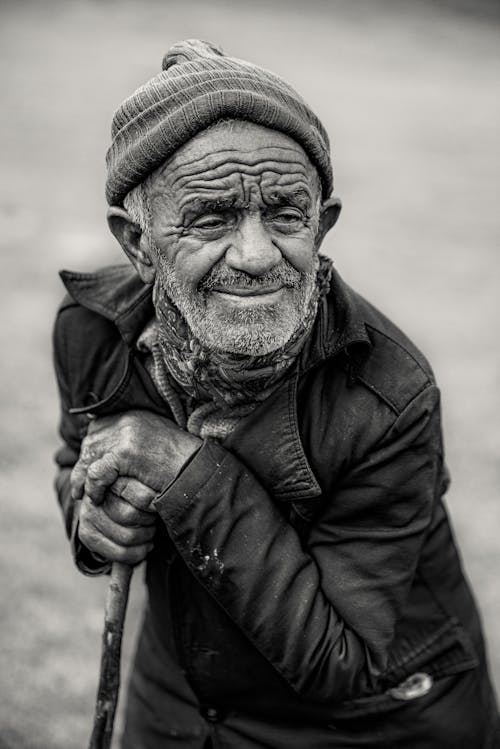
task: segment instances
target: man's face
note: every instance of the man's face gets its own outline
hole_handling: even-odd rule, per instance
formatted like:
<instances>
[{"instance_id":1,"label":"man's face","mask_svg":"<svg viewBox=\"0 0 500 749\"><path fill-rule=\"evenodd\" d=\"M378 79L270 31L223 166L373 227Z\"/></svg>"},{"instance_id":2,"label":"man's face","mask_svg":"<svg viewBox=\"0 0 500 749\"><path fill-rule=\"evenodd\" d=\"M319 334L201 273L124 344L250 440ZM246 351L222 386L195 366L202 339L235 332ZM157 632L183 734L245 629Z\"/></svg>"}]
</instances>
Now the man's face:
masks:
<instances>
[{"instance_id":1,"label":"man's face","mask_svg":"<svg viewBox=\"0 0 500 749\"><path fill-rule=\"evenodd\" d=\"M261 355L281 347L292 337L304 318L314 287L317 264L315 241L319 218L320 196L316 173L303 149L286 135L250 123L227 123L221 127L203 132L183 146L155 176L149 188L151 215L149 242L151 258L156 270L154 299L160 321L165 294L176 304L196 337L209 348L233 353Z\"/></svg>"}]
</instances>

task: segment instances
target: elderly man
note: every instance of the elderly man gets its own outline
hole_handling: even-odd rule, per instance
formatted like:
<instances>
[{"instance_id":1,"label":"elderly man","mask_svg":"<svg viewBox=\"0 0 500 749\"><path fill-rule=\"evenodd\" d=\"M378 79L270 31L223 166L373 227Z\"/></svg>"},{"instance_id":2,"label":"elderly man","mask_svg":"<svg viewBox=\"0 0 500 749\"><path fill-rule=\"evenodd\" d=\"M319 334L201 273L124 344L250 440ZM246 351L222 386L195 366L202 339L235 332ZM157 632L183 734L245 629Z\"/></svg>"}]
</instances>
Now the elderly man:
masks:
<instances>
[{"instance_id":1,"label":"elderly man","mask_svg":"<svg viewBox=\"0 0 500 749\"><path fill-rule=\"evenodd\" d=\"M55 329L55 359L62 404L58 491L77 565L86 574L104 573L115 560L135 564L146 558L148 598L129 690L123 745L126 749L189 747L312 749L349 747L482 748L497 746L498 717L487 669L478 614L462 571L442 500L448 481L443 461L438 390L425 358L391 322L347 286L317 249L339 215L340 202L333 197L328 138L320 122L294 90L280 78L249 63L227 57L210 44L193 40L176 44L165 57L162 71L123 103L114 116L107 178L108 222L131 263L90 274L62 273L69 294L59 311Z\"/></svg>"}]
</instances>

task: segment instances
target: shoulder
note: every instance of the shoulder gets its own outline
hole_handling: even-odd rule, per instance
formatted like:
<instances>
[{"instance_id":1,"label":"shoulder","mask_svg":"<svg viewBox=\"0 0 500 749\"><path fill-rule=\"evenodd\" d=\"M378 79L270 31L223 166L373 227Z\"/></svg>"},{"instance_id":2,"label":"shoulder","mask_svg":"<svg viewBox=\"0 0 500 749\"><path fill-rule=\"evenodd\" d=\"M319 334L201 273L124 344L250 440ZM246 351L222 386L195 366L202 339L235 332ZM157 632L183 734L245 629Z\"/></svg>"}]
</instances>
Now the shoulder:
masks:
<instances>
[{"instance_id":1,"label":"shoulder","mask_svg":"<svg viewBox=\"0 0 500 749\"><path fill-rule=\"evenodd\" d=\"M57 311L53 331L53 342L55 355L61 362L73 369L81 369L84 364L97 356L104 357L111 346L115 346L120 339L120 334L114 323L98 312L87 308L67 294L63 299Z\"/></svg>"},{"instance_id":2,"label":"shoulder","mask_svg":"<svg viewBox=\"0 0 500 749\"><path fill-rule=\"evenodd\" d=\"M93 305L88 306L73 290L72 281L77 278L80 288L84 288L86 283L93 285L99 274L69 274L65 271L61 275L68 291L57 309L53 330L53 353L56 372L61 389L64 391L66 399L71 406L79 406L90 392L99 391L116 370L121 367L126 347L114 320Z\"/></svg>"},{"instance_id":3,"label":"shoulder","mask_svg":"<svg viewBox=\"0 0 500 749\"><path fill-rule=\"evenodd\" d=\"M403 331L372 305L366 303L366 329L371 342L371 349L369 354L364 360L357 373L359 380L381 398L399 415L413 399L420 395L422 391L435 384L434 374L428 360L416 345L407 337Z\"/></svg>"},{"instance_id":4,"label":"shoulder","mask_svg":"<svg viewBox=\"0 0 500 749\"><path fill-rule=\"evenodd\" d=\"M74 341L75 346L84 345L88 350L105 344L110 339L122 338L128 343L132 343L137 334L153 314L151 286L145 285L140 279L131 264L105 267L91 273L78 273L70 271L61 271L60 277L68 292L61 304L56 317L55 336L56 342L62 345L65 339L70 343Z\"/></svg>"},{"instance_id":5,"label":"shoulder","mask_svg":"<svg viewBox=\"0 0 500 749\"><path fill-rule=\"evenodd\" d=\"M365 346L346 347L343 352L347 360L347 368L352 379L372 392L374 396L382 401L398 416L414 398L427 388L436 384L431 366L423 353L402 330L381 311L343 281L337 276L333 287L334 323L345 324L346 310L350 321L355 320L357 330L363 330Z\"/></svg>"},{"instance_id":6,"label":"shoulder","mask_svg":"<svg viewBox=\"0 0 500 749\"><path fill-rule=\"evenodd\" d=\"M377 308L336 277L329 299L328 326L333 325L336 329L322 363L308 371L300 381L298 402L301 437L314 472L325 491L356 466L371 465L372 457L382 444L403 444L399 440L405 433L408 439L432 422L432 435L426 449L440 449L434 433L439 433L439 393L432 370L425 356L403 331Z\"/></svg>"}]
</instances>

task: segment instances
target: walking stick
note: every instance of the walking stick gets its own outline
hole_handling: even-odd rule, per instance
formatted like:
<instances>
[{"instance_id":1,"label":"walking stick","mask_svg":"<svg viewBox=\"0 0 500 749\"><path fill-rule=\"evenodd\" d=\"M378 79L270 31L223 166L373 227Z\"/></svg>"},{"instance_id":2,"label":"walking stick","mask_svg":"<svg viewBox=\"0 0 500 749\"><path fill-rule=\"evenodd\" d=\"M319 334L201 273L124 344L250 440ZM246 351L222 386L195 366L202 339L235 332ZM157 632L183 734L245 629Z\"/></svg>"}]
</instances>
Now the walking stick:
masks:
<instances>
[{"instance_id":1,"label":"walking stick","mask_svg":"<svg viewBox=\"0 0 500 749\"><path fill-rule=\"evenodd\" d=\"M112 566L111 575L106 600L104 629L103 633L99 681L97 694L93 728L88 749L110 749L112 737L115 713L118 700L120 677L120 659L122 638L130 584L133 569L131 565L115 562Z\"/></svg>"}]
</instances>

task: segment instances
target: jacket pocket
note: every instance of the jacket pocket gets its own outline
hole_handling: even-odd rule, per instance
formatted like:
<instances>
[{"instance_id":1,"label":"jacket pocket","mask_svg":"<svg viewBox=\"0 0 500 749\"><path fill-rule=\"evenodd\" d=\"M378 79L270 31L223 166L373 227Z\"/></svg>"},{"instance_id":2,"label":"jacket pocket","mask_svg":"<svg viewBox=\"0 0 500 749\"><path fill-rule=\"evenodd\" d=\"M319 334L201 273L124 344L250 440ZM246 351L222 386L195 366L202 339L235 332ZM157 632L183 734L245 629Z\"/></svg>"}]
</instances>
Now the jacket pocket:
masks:
<instances>
[{"instance_id":1,"label":"jacket pocket","mask_svg":"<svg viewBox=\"0 0 500 749\"><path fill-rule=\"evenodd\" d=\"M470 639L458 620L451 618L422 639L422 631L413 639L408 633L391 653L389 666L379 684L379 691L373 694L345 701L333 709L332 720L347 720L390 713L415 700L425 699L432 700L435 688L442 680L477 667L479 662Z\"/></svg>"},{"instance_id":2,"label":"jacket pocket","mask_svg":"<svg viewBox=\"0 0 500 749\"><path fill-rule=\"evenodd\" d=\"M434 679L456 674L476 667L479 662L472 642L468 634L456 618L450 617L439 626L424 634L421 630L412 632L411 628L404 630L394 644L384 676L384 683L387 688L396 685L415 672L424 671Z\"/></svg>"}]
</instances>

